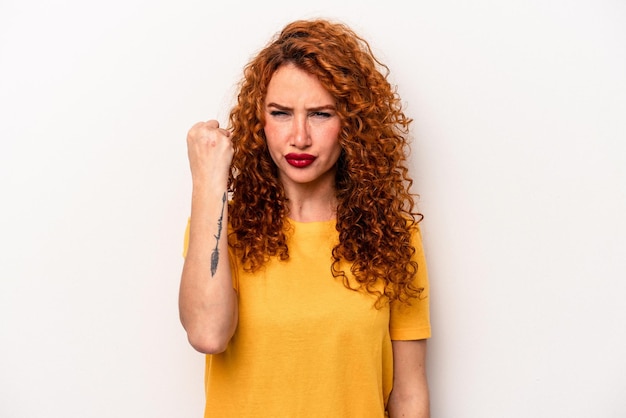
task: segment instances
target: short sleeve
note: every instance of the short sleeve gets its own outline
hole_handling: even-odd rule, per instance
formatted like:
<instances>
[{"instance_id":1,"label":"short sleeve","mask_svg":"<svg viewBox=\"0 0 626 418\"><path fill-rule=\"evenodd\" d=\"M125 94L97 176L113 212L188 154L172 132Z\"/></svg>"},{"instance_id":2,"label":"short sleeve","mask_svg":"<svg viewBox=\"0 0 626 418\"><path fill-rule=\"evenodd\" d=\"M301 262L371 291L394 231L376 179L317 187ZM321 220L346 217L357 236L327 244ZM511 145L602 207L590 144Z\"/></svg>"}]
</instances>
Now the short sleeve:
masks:
<instances>
[{"instance_id":1,"label":"short sleeve","mask_svg":"<svg viewBox=\"0 0 626 418\"><path fill-rule=\"evenodd\" d=\"M412 237L412 243L416 251L414 255L414 259L418 265L417 273L414 279L414 284L416 288L423 289L418 296L410 301L410 305L398 301L391 303L390 322L390 335L392 340L414 340L430 338L431 334L429 303L429 290L428 273L420 229L416 225Z\"/></svg>"}]
</instances>

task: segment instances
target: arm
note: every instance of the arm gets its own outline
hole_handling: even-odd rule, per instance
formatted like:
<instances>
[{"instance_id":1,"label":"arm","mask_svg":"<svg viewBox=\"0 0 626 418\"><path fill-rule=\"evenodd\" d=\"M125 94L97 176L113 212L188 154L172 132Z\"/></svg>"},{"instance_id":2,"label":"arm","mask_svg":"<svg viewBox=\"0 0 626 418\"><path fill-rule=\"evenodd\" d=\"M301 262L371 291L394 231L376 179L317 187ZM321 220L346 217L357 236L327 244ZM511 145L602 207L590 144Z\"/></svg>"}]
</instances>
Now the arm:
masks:
<instances>
[{"instance_id":1,"label":"arm","mask_svg":"<svg viewBox=\"0 0 626 418\"><path fill-rule=\"evenodd\" d=\"M237 326L238 314L237 296L232 284L226 232L228 221L227 185L233 150L229 132L220 128L216 121L196 123L190 130L187 137L188 153L192 175L192 196L188 250L183 267L179 295L179 310L181 322L186 331L190 344L197 350L204 353L218 353L225 350Z\"/></svg>"},{"instance_id":2,"label":"arm","mask_svg":"<svg viewBox=\"0 0 626 418\"><path fill-rule=\"evenodd\" d=\"M430 418L429 395L425 365L426 353L426 340L401 341L392 341L394 368L393 388L388 403L389 418L409 417L414 418Z\"/></svg>"}]
</instances>

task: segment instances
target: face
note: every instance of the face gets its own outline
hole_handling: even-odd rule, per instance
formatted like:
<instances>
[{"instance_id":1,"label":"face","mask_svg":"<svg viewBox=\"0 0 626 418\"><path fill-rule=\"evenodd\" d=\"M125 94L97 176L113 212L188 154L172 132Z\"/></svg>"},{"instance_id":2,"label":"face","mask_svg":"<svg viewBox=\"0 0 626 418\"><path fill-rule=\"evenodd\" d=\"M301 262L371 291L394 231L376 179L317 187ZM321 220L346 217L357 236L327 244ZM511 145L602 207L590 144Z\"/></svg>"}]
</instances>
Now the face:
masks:
<instances>
[{"instance_id":1,"label":"face","mask_svg":"<svg viewBox=\"0 0 626 418\"><path fill-rule=\"evenodd\" d=\"M270 154L278 168L279 178L286 188L296 187L327 186L334 187L336 164L341 152L338 136L340 131L341 121L336 112L335 101L328 91L323 87L316 77L290 64L281 67L274 73L269 83L265 103L265 123L264 130Z\"/></svg>"}]
</instances>

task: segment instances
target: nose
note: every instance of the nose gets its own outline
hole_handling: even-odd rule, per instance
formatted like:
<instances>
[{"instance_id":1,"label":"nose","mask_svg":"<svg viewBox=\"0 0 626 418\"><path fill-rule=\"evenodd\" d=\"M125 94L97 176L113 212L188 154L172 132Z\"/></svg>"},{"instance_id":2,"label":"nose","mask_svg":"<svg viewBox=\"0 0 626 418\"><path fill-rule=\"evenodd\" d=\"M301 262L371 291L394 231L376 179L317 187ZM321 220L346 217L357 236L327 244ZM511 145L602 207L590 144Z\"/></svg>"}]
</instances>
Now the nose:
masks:
<instances>
[{"instance_id":1,"label":"nose","mask_svg":"<svg viewBox=\"0 0 626 418\"><path fill-rule=\"evenodd\" d=\"M308 124L307 118L302 116L293 117L293 121L291 145L295 147L300 149L304 149L310 146L311 144L310 132Z\"/></svg>"}]
</instances>

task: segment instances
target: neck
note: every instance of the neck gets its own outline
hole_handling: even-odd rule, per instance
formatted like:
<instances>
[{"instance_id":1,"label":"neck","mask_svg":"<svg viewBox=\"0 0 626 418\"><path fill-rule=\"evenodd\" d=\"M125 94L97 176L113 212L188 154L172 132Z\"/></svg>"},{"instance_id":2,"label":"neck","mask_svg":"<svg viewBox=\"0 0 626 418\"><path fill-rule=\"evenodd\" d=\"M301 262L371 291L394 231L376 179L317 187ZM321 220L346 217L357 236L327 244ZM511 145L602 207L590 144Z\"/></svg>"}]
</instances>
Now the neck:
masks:
<instances>
[{"instance_id":1,"label":"neck","mask_svg":"<svg viewBox=\"0 0 626 418\"><path fill-rule=\"evenodd\" d=\"M306 189L300 188L295 194L293 190L287 192L289 213L289 217L294 220L300 222L306 222L325 221L335 219L336 215L337 201L334 188L320 189Z\"/></svg>"},{"instance_id":2,"label":"neck","mask_svg":"<svg viewBox=\"0 0 626 418\"><path fill-rule=\"evenodd\" d=\"M335 219L336 215L336 202L331 202L329 201L316 203L314 202L293 202L289 201L289 217L295 221L300 222L309 222L326 221Z\"/></svg>"}]
</instances>

